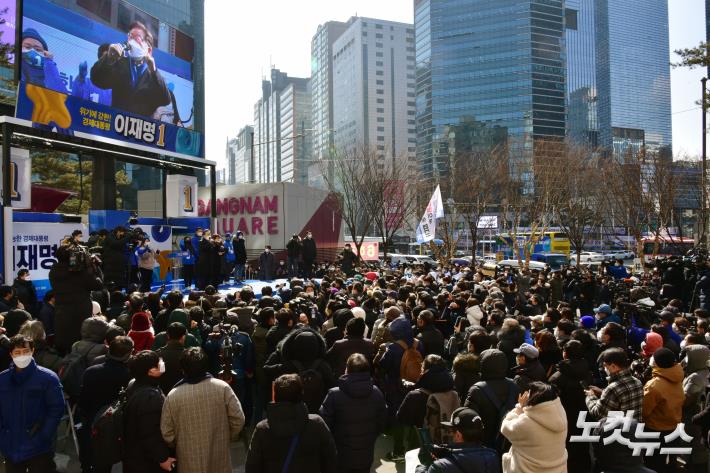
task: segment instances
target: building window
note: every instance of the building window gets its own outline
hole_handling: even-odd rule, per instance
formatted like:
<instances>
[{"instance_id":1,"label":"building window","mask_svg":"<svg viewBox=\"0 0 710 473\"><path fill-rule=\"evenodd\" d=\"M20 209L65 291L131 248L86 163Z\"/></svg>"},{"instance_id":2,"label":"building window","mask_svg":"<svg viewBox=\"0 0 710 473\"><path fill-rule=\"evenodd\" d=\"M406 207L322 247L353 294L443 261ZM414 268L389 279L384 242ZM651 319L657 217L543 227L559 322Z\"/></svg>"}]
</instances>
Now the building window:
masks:
<instances>
[{"instance_id":1,"label":"building window","mask_svg":"<svg viewBox=\"0 0 710 473\"><path fill-rule=\"evenodd\" d=\"M383 25L381 24L376 24L375 27L377 29L381 29L379 30L383 29Z\"/></svg>"},{"instance_id":2,"label":"building window","mask_svg":"<svg viewBox=\"0 0 710 473\"><path fill-rule=\"evenodd\" d=\"M385 141L385 137L383 136L377 136L377 141Z\"/></svg>"},{"instance_id":3,"label":"building window","mask_svg":"<svg viewBox=\"0 0 710 473\"><path fill-rule=\"evenodd\" d=\"M384 99L382 98L377 98L377 103L380 104L384 104Z\"/></svg>"},{"instance_id":4,"label":"building window","mask_svg":"<svg viewBox=\"0 0 710 473\"><path fill-rule=\"evenodd\" d=\"M376 57L382 58L383 57L383 53L381 52L376 52Z\"/></svg>"},{"instance_id":5,"label":"building window","mask_svg":"<svg viewBox=\"0 0 710 473\"><path fill-rule=\"evenodd\" d=\"M383 67L383 61L376 61L376 66Z\"/></svg>"},{"instance_id":6,"label":"building window","mask_svg":"<svg viewBox=\"0 0 710 473\"><path fill-rule=\"evenodd\" d=\"M376 85L384 85L384 81L382 80L376 80Z\"/></svg>"},{"instance_id":7,"label":"building window","mask_svg":"<svg viewBox=\"0 0 710 473\"><path fill-rule=\"evenodd\" d=\"M377 150L384 151L385 147L384 145L378 145L377 148Z\"/></svg>"},{"instance_id":8,"label":"building window","mask_svg":"<svg viewBox=\"0 0 710 473\"><path fill-rule=\"evenodd\" d=\"M380 95L384 94L384 90L382 89L376 89L376 94Z\"/></svg>"},{"instance_id":9,"label":"building window","mask_svg":"<svg viewBox=\"0 0 710 473\"><path fill-rule=\"evenodd\" d=\"M377 33L376 36L377 39L381 39L383 38L383 34L379 33Z\"/></svg>"},{"instance_id":10,"label":"building window","mask_svg":"<svg viewBox=\"0 0 710 473\"><path fill-rule=\"evenodd\" d=\"M384 123L384 117L377 117L377 122L382 123Z\"/></svg>"},{"instance_id":11,"label":"building window","mask_svg":"<svg viewBox=\"0 0 710 473\"><path fill-rule=\"evenodd\" d=\"M385 130L386 129L382 126L378 126L377 129L378 132L384 132Z\"/></svg>"},{"instance_id":12,"label":"building window","mask_svg":"<svg viewBox=\"0 0 710 473\"><path fill-rule=\"evenodd\" d=\"M408 92L407 95L407 97L413 98L417 96L416 95L414 92Z\"/></svg>"},{"instance_id":13,"label":"building window","mask_svg":"<svg viewBox=\"0 0 710 473\"><path fill-rule=\"evenodd\" d=\"M379 70L377 72L376 70L376 75L379 76L383 76L383 71Z\"/></svg>"},{"instance_id":14,"label":"building window","mask_svg":"<svg viewBox=\"0 0 710 473\"><path fill-rule=\"evenodd\" d=\"M377 108L377 113L384 113L384 108Z\"/></svg>"},{"instance_id":15,"label":"building window","mask_svg":"<svg viewBox=\"0 0 710 473\"><path fill-rule=\"evenodd\" d=\"M363 37L367 37L367 32L365 31L363 31L362 34Z\"/></svg>"},{"instance_id":16,"label":"building window","mask_svg":"<svg viewBox=\"0 0 710 473\"><path fill-rule=\"evenodd\" d=\"M376 45L377 48L381 48L383 47L383 43L377 42Z\"/></svg>"},{"instance_id":17,"label":"building window","mask_svg":"<svg viewBox=\"0 0 710 473\"><path fill-rule=\"evenodd\" d=\"M573 9L565 8L565 23L567 29L576 30L578 29L578 11Z\"/></svg>"},{"instance_id":18,"label":"building window","mask_svg":"<svg viewBox=\"0 0 710 473\"><path fill-rule=\"evenodd\" d=\"M406 50L407 52L411 52L413 53L415 52L415 48L413 47L407 47Z\"/></svg>"}]
</instances>

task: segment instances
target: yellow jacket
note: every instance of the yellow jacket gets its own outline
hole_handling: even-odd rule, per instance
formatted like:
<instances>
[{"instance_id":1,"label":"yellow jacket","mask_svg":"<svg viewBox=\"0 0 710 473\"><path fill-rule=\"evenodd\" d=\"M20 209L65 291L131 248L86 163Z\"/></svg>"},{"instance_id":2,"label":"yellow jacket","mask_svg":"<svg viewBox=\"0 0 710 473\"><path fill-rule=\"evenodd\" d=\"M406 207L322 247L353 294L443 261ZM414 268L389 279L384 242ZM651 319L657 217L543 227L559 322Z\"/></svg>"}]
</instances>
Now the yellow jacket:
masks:
<instances>
[{"instance_id":1,"label":"yellow jacket","mask_svg":"<svg viewBox=\"0 0 710 473\"><path fill-rule=\"evenodd\" d=\"M652 379L648 381L644 387L643 410L643 419L648 429L658 431L673 431L681 421L684 401L684 393L682 385L684 374L681 364L676 364L669 368L652 367Z\"/></svg>"}]
</instances>

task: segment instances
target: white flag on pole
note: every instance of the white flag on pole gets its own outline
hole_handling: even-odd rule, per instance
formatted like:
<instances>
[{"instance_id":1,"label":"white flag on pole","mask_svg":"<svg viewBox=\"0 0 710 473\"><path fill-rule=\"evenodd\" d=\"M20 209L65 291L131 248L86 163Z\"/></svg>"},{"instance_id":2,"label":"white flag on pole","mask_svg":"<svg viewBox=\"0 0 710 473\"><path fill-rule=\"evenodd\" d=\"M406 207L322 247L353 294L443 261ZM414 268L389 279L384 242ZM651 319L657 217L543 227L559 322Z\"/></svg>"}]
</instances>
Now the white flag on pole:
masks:
<instances>
[{"instance_id":1,"label":"white flag on pole","mask_svg":"<svg viewBox=\"0 0 710 473\"><path fill-rule=\"evenodd\" d=\"M439 186L437 186L430 200L423 216L417 229L417 242L421 244L432 241L435 237L436 223L436 219L444 217L444 210Z\"/></svg>"}]
</instances>

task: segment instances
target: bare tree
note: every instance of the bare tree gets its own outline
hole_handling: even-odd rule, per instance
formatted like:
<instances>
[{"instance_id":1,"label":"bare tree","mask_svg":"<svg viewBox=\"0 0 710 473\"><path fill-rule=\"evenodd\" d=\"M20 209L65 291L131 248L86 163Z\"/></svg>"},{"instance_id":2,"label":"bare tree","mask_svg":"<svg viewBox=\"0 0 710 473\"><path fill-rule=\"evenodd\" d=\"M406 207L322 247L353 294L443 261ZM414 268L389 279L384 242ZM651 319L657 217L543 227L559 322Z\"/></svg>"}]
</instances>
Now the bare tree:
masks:
<instances>
[{"instance_id":1,"label":"bare tree","mask_svg":"<svg viewBox=\"0 0 710 473\"><path fill-rule=\"evenodd\" d=\"M418 174L404 156L383 159L374 164L370 172L370 181L368 187L373 213L373 226L380 236L384 257L387 257L388 247L397 233L404 228L407 222L412 220L415 215L417 196L416 182L419 182Z\"/></svg>"},{"instance_id":2,"label":"bare tree","mask_svg":"<svg viewBox=\"0 0 710 473\"><path fill-rule=\"evenodd\" d=\"M554 212L557 224L568 236L570 245L576 256L577 266L580 262L580 254L583 249L590 229L601 226L604 220L604 214L601 210L602 193L606 191L602 185L603 181L597 160L598 155L595 150L584 147L568 145L565 151L559 158L551 171L556 173L557 188L559 192L559 200Z\"/></svg>"},{"instance_id":3,"label":"bare tree","mask_svg":"<svg viewBox=\"0 0 710 473\"><path fill-rule=\"evenodd\" d=\"M356 255L361 259L361 248L365 237L371 230L375 221L375 214L382 205L378 200L383 196L372 192L372 184L378 174L377 167L379 159L376 151L369 147L361 146L355 149L339 153L332 163L328 160L322 160L321 169L328 190L337 196L337 205L342 215L344 223L352 238L356 248Z\"/></svg>"}]
</instances>

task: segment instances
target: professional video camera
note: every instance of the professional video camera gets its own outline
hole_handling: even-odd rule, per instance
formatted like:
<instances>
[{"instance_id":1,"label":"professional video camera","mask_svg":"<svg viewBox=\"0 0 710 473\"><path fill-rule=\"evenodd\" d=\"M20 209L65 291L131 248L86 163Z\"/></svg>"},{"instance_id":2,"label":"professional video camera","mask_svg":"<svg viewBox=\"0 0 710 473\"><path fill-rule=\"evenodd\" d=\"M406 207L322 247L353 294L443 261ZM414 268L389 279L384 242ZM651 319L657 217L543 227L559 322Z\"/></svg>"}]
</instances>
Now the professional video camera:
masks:
<instances>
[{"instance_id":1,"label":"professional video camera","mask_svg":"<svg viewBox=\"0 0 710 473\"><path fill-rule=\"evenodd\" d=\"M213 327L213 333L209 335L219 340L220 351L219 356L222 368L218 375L220 379L231 385L238 375L233 368L235 359L240 355L243 348L242 343L234 342L233 337L238 331L237 325L220 324Z\"/></svg>"}]
</instances>

